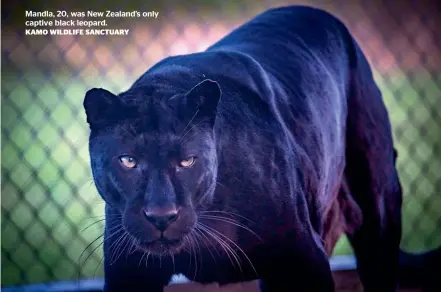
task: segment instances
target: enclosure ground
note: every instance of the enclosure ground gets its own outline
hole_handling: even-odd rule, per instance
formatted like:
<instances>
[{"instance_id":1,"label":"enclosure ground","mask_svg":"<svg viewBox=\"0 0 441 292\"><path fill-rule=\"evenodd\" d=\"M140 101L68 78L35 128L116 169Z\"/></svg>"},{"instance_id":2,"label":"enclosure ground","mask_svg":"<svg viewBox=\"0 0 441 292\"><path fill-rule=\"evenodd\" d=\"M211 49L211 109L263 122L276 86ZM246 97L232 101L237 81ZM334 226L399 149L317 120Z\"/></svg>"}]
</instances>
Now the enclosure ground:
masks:
<instances>
[{"instance_id":1,"label":"enclosure ground","mask_svg":"<svg viewBox=\"0 0 441 292\"><path fill-rule=\"evenodd\" d=\"M168 286L163 292L258 292L259 290L257 285L257 281L250 282L237 284L220 287L214 284L204 286L199 284L176 284ZM357 272L354 270L348 270L346 271L339 271L333 272L336 288L336 292L364 292L360 282ZM422 292L422 289L400 289L396 292Z\"/></svg>"}]
</instances>

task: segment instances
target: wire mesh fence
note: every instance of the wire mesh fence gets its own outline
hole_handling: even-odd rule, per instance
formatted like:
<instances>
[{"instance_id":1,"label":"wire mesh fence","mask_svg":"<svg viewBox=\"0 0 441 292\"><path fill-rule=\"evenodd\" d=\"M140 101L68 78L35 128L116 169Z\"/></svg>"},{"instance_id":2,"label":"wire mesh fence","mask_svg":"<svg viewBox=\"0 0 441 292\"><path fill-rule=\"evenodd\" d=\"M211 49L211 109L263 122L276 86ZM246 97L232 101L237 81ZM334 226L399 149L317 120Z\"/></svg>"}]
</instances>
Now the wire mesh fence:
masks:
<instances>
[{"instance_id":1,"label":"wire mesh fence","mask_svg":"<svg viewBox=\"0 0 441 292\"><path fill-rule=\"evenodd\" d=\"M118 37L70 36L24 36L22 25L12 22L15 15L2 12L3 23L2 32L2 186L2 286L102 276L101 251L104 205L94 187L89 166L87 143L88 131L82 106L84 94L90 87L103 87L116 92L126 89L139 75L156 62L167 56L202 51L232 29L267 8L289 4L308 4L326 9L342 19L357 39L372 65L392 121L396 146L399 154L398 167L404 191L402 248L417 251L433 248L441 244L441 100L440 8L427 1L390 1L388 7L378 1L361 1L231 1L227 3L215 0L209 5L194 1L183 7L166 2L156 9L159 13L158 19L118 20L114 25L130 29L129 36ZM347 241L343 238L337 246L335 254L352 253ZM157 7L148 1L137 10ZM118 9L129 10L131 4Z\"/></svg>"}]
</instances>

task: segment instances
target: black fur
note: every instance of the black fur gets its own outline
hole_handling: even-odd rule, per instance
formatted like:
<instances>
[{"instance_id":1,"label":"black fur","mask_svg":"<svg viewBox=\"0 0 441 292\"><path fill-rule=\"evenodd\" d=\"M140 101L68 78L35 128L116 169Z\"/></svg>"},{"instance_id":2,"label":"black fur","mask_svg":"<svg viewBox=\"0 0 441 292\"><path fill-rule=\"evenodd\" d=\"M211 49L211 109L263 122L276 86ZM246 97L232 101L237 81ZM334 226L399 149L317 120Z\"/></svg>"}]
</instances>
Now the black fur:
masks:
<instances>
[{"instance_id":1,"label":"black fur","mask_svg":"<svg viewBox=\"0 0 441 292\"><path fill-rule=\"evenodd\" d=\"M328 259L336 239L343 232L347 232L355 250L365 291L394 291L397 284L397 268L401 228L401 189L395 166L395 157L390 125L387 113L366 58L343 24L328 13L314 8L294 6L269 10L240 27L204 52L166 58L151 68L126 91L117 96L102 89L93 89L87 93L84 103L91 130L90 139L91 166L97 188L106 202L105 291L160 291L174 273L182 273L199 282L217 282L221 284L253 279L262 279L262 290L267 291L333 291L334 287ZM143 213L163 214L172 210L180 212L162 235L166 240L158 244L161 233ZM124 169L118 159L122 154L136 157L136 168ZM193 167L181 168L178 161L196 156Z\"/></svg>"}]
</instances>

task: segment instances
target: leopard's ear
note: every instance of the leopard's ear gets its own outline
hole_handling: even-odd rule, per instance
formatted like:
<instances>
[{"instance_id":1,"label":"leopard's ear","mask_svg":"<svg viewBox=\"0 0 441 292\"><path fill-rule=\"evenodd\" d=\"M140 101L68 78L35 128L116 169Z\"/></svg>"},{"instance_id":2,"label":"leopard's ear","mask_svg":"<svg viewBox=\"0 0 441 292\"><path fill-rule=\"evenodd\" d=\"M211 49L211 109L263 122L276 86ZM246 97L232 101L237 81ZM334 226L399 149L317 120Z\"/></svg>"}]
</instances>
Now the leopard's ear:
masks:
<instances>
[{"instance_id":1,"label":"leopard's ear","mask_svg":"<svg viewBox=\"0 0 441 292\"><path fill-rule=\"evenodd\" d=\"M193 113L194 117L192 122L195 123L199 122L203 120L210 124L210 126L214 126L215 116L216 118L218 104L221 97L222 93L220 86L217 82L210 79L206 79L194 86L186 95L186 105L188 110Z\"/></svg>"},{"instance_id":2,"label":"leopard's ear","mask_svg":"<svg viewBox=\"0 0 441 292\"><path fill-rule=\"evenodd\" d=\"M105 89L99 88L93 88L86 92L83 104L86 114L89 125L92 131L97 130L110 125L116 122L122 118L123 113L122 104L118 96Z\"/></svg>"}]
</instances>

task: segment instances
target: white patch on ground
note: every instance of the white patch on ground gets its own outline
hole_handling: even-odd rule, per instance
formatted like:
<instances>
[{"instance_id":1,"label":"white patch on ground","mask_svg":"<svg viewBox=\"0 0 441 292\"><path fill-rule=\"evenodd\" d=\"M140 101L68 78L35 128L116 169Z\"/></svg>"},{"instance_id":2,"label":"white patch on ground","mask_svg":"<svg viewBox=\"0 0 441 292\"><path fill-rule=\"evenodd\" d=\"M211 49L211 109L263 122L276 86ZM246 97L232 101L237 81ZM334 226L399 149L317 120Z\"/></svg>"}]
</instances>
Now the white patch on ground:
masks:
<instances>
[{"instance_id":1,"label":"white patch on ground","mask_svg":"<svg viewBox=\"0 0 441 292\"><path fill-rule=\"evenodd\" d=\"M182 274L174 274L173 276L172 274L171 281L170 279L169 284L176 284L191 283L191 281Z\"/></svg>"}]
</instances>

